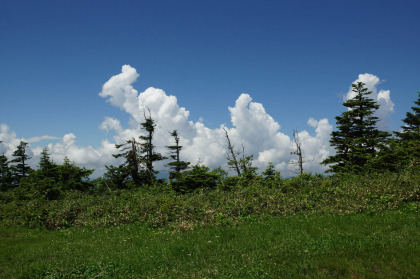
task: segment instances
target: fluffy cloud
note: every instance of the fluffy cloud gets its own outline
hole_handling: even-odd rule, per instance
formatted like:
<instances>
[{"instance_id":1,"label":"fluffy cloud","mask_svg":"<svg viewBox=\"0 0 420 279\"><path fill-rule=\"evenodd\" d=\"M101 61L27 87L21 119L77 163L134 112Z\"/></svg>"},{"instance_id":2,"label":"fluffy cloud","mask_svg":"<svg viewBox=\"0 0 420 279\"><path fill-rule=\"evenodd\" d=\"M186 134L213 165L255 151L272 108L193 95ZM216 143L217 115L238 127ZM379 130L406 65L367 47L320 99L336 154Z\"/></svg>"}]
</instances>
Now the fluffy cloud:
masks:
<instances>
[{"instance_id":1,"label":"fluffy cloud","mask_svg":"<svg viewBox=\"0 0 420 279\"><path fill-rule=\"evenodd\" d=\"M188 120L189 112L184 108L179 106L175 96L168 95L161 89L151 87L140 93L131 86L139 76L134 68L124 64L121 73L112 77L105 83L99 96L106 98L108 102L128 113L131 117L128 127L124 129L118 120L110 117L106 117L100 128L106 131L115 131L114 142L121 142L142 133L138 126L144 119L144 113L148 114L149 109L156 123L155 142L158 152L165 154L169 151L164 147L172 143L168 132L177 129L180 135L181 143L184 147L181 153L183 159L195 163L199 160L210 167L225 166L226 139L223 128L227 129L232 142L236 147L245 146L247 154L254 154L254 164L263 169L268 162L272 162L285 175L290 175L290 167L288 163L294 157L289 153L293 148L293 143L290 137L280 132L281 127L265 110L262 104L254 102L249 94L241 94L236 101L234 106L228 108L231 116L232 128L221 126L215 129L207 128L201 121L195 122ZM329 138L332 128L327 119L316 120L311 118L307 123L316 130L314 136L305 130L299 133L303 148L304 156L308 158L304 167L309 171L323 172L325 168L318 163L332 153L329 145Z\"/></svg>"},{"instance_id":2,"label":"fluffy cloud","mask_svg":"<svg viewBox=\"0 0 420 279\"><path fill-rule=\"evenodd\" d=\"M135 69L128 65L123 65L121 73L110 78L103 86L99 96L103 97L112 105L126 112L130 117L129 123L121 124L120 120L107 116L98 127L107 133L111 132L113 139L103 139L99 147L85 146L78 145L76 136L72 133L68 133L55 142L48 144L53 160L58 163L62 162L65 156L78 165L96 169L95 176L101 175L105 170L104 165L117 164L121 163L111 155L116 153L115 143L122 143L133 137L137 138L143 132L139 123L143 122L145 113L149 115L149 110L157 126L154 137L154 143L158 152L168 156L168 149L164 146L173 145L173 140L168 133L176 128L180 136L180 142L184 147L181 152L181 158L194 164L199 161L212 168L219 166L227 167L225 157L227 146L224 129L228 131L232 143L236 149L240 149L243 143L247 155L254 154L254 165L263 170L269 161L273 163L283 176L289 176L296 167L290 164L296 157L290 153L294 147L293 139L287 135L281 132L281 125L265 111L264 107L261 103L253 102L251 96L245 93L240 95L233 106L228 108L231 118L231 125L211 129L205 126L201 120L196 122L189 120L189 111L179 105L176 97L167 94L161 89L151 87L140 93L132 86L139 76ZM308 130L298 132L299 139L302 144L302 149L305 162L304 167L305 171L323 172L326 168L318 163L333 153L329 143L330 135L332 128L327 119L308 119ZM0 152L4 152L10 157L21 140L4 123L0 127ZM42 148L29 146L29 151L32 155L31 165L36 168ZM32 142L45 139L58 139L50 136L32 137L26 141ZM379 99L386 99L386 94L381 91L377 93ZM162 171L166 170L163 161L156 166Z\"/></svg>"},{"instance_id":3,"label":"fluffy cloud","mask_svg":"<svg viewBox=\"0 0 420 279\"><path fill-rule=\"evenodd\" d=\"M370 97L374 100L380 105L379 109L375 112L375 116L379 118L378 124L378 128L382 130L388 130L390 123L390 117L394 110L394 104L391 99L390 92L389 90L382 90L382 89L378 91L378 85L382 82L377 76L367 73L363 74L359 74L358 78L352 83L360 82L364 82L369 91L372 91ZM346 100L354 98L356 95L352 90L351 85L349 90L345 97Z\"/></svg>"}]
</instances>

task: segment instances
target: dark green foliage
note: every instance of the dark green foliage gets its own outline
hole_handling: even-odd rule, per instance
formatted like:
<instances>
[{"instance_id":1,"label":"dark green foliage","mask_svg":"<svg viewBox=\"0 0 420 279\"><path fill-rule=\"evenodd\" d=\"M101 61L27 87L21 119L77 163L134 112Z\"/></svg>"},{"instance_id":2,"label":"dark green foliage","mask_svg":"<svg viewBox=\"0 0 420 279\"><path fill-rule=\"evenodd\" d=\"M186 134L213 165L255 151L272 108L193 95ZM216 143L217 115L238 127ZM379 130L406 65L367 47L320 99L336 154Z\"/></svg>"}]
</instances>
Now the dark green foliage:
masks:
<instances>
[{"instance_id":1,"label":"dark green foliage","mask_svg":"<svg viewBox=\"0 0 420 279\"><path fill-rule=\"evenodd\" d=\"M412 167L420 165L420 92L418 92L418 99L414 102L417 106L412 107L413 112L407 112L406 117L402 121L406 124L400 128L402 128L402 132L395 132L398 142L401 147L407 151L408 155L406 158L407 160L407 167Z\"/></svg>"},{"instance_id":2,"label":"dark green foliage","mask_svg":"<svg viewBox=\"0 0 420 279\"><path fill-rule=\"evenodd\" d=\"M238 177L229 177L222 181L218 180L219 176L200 166L194 169L181 174L182 181L176 184L182 195L176 193L163 184L153 187L106 191L102 194L92 195L86 192L70 191L63 192L60 200L47 201L43 198L32 197L31 199L21 200L0 199L0 226L19 225L33 227L44 227L50 229L58 229L71 226L83 227L87 226L92 227L139 223L152 227L172 227L177 230L192 229L198 226L217 224L238 224L248 220L256 220L269 216L290 216L298 214L335 214L378 213L389 210L420 212L420 196L419 173L412 172L396 174L390 173L362 175L350 175L344 174L327 177L305 173L299 176L281 180L281 183L273 184L257 178L246 184ZM241 180L232 187L208 189L218 184L226 186L225 181L232 178ZM194 179L188 178L186 173L194 171L190 176ZM200 185L195 183L202 180Z\"/></svg>"},{"instance_id":3,"label":"dark green foliage","mask_svg":"<svg viewBox=\"0 0 420 279\"><path fill-rule=\"evenodd\" d=\"M56 166L53 161L52 161L50 157L49 150L46 146L41 153L41 155L39 165L39 170L47 177L52 177L56 175L56 170L55 172Z\"/></svg>"},{"instance_id":4,"label":"dark green foliage","mask_svg":"<svg viewBox=\"0 0 420 279\"><path fill-rule=\"evenodd\" d=\"M171 152L170 157L174 160L166 165L171 168L170 169L169 174L169 179L173 179L174 178L182 171L187 169L190 164L190 162L181 161L180 158L180 152L182 148L183 147L179 145L179 138L177 130L173 130L170 134L174 139L175 141L175 145L171 146L166 146L170 151Z\"/></svg>"},{"instance_id":5,"label":"dark green foliage","mask_svg":"<svg viewBox=\"0 0 420 279\"><path fill-rule=\"evenodd\" d=\"M411 161L412 155L409 148L404 144L394 139L389 139L386 143L379 146L379 150L374 158L370 159L367 165L367 169L375 170L375 172L394 172L396 173L404 171L408 166Z\"/></svg>"},{"instance_id":6,"label":"dark green foliage","mask_svg":"<svg viewBox=\"0 0 420 279\"><path fill-rule=\"evenodd\" d=\"M112 155L116 158L125 158L125 161L121 165L117 167L111 166L106 166L107 170L106 177L112 180L111 183L117 183L117 188L125 188L126 180L130 178L136 186L142 186L144 183L143 177L145 172L141 165L140 152L140 147L138 142L133 138L129 140L124 144L116 144L116 148L120 150L119 154Z\"/></svg>"},{"instance_id":7,"label":"dark green foliage","mask_svg":"<svg viewBox=\"0 0 420 279\"><path fill-rule=\"evenodd\" d=\"M136 180L140 180L140 174L136 172L133 173L133 168L124 164L116 167L114 166L105 166L107 170L104 174L100 184L104 187L100 187L103 191L106 187L108 190L123 189L128 189L139 185L134 182L133 176L136 177Z\"/></svg>"},{"instance_id":8,"label":"dark green foliage","mask_svg":"<svg viewBox=\"0 0 420 279\"><path fill-rule=\"evenodd\" d=\"M22 179L18 188L17 191L18 196L23 199L31 197L44 197L48 199L56 199L60 197L61 190L57 184L59 176L58 167L55 163L53 163L50 157L49 151L46 146L42 151L39 164L39 168L36 170L31 170L29 176Z\"/></svg>"},{"instance_id":9,"label":"dark green foliage","mask_svg":"<svg viewBox=\"0 0 420 279\"><path fill-rule=\"evenodd\" d=\"M244 154L243 157L239 160L238 164L241 171L241 177L245 178L247 180L251 180L257 176L257 172L258 168L252 166L253 155L245 156Z\"/></svg>"},{"instance_id":10,"label":"dark green foliage","mask_svg":"<svg viewBox=\"0 0 420 279\"><path fill-rule=\"evenodd\" d=\"M338 131L332 131L330 143L336 150L336 154L328 158L321 163L330 166L329 172L342 173L357 173L371 171L367 168L368 162L376 156L377 150L389 138L390 134L377 129L376 124L379 118L372 116L379 107L376 102L368 97L371 93L368 89L364 87L364 83L360 82L352 85L352 89L356 94L355 98L347 100L343 105L349 109L341 115L336 117Z\"/></svg>"},{"instance_id":11,"label":"dark green foliage","mask_svg":"<svg viewBox=\"0 0 420 279\"><path fill-rule=\"evenodd\" d=\"M87 191L91 186L89 179L89 177L93 172L95 170L86 169L85 167L81 168L70 162L70 161L66 156L63 165L58 165L58 187L64 191L71 190Z\"/></svg>"},{"instance_id":12,"label":"dark green foliage","mask_svg":"<svg viewBox=\"0 0 420 279\"><path fill-rule=\"evenodd\" d=\"M0 191L5 191L10 189L13 188L12 182L13 182L12 174L11 167L10 169L8 158L3 154L1 155L0 156Z\"/></svg>"},{"instance_id":13,"label":"dark green foliage","mask_svg":"<svg viewBox=\"0 0 420 279\"><path fill-rule=\"evenodd\" d=\"M220 166L216 167L218 168L213 169L213 172L218 174L221 180L223 180L227 178L228 176L228 171L227 171Z\"/></svg>"},{"instance_id":14,"label":"dark green foliage","mask_svg":"<svg viewBox=\"0 0 420 279\"><path fill-rule=\"evenodd\" d=\"M14 184L18 184L23 177L26 177L31 168L28 166L27 161L32 157L29 157L26 153L27 143L22 141L21 141L19 145L17 146L17 150L11 155L15 158L10 161L13 165L13 169L12 167L13 172Z\"/></svg>"},{"instance_id":15,"label":"dark green foliage","mask_svg":"<svg viewBox=\"0 0 420 279\"><path fill-rule=\"evenodd\" d=\"M93 173L94 170L90 170L78 167L66 157L65 157L63 165L57 165L50 161L47 148L44 151L40 161L40 168L36 170L31 170L28 176L21 179L20 183L16 190L17 198L24 200L38 198L52 200L58 199L62 196L64 192L72 190L87 191L92 188L92 184L89 180L89 176Z\"/></svg>"},{"instance_id":16,"label":"dark green foliage","mask_svg":"<svg viewBox=\"0 0 420 279\"><path fill-rule=\"evenodd\" d=\"M139 137L140 141L136 141L135 137L123 144L116 144L116 148L120 150L120 153L112 155L116 158L125 158L123 164L117 167L111 166L106 166L107 172L104 177L105 177L104 184L108 178L111 185L113 183L113 188L122 189L131 187L133 184L138 187L146 185L153 185L157 172L153 167L154 162L167 159L160 154L155 152L153 142L152 144L155 126L154 121L151 116L147 117L145 116L145 122L141 123L142 129L146 130L146 136L142 135Z\"/></svg>"},{"instance_id":17,"label":"dark green foliage","mask_svg":"<svg viewBox=\"0 0 420 279\"><path fill-rule=\"evenodd\" d=\"M413 112L407 112L406 114L406 118L402 119L405 124L404 126L401 126L402 130L402 132L395 132L399 139L403 141L409 141L414 140L419 141L420 139L420 92L418 92L418 97L417 101L414 102L417 106L412 107Z\"/></svg>"},{"instance_id":18,"label":"dark green foliage","mask_svg":"<svg viewBox=\"0 0 420 279\"><path fill-rule=\"evenodd\" d=\"M207 167L203 165L198 164L193 166L192 166L191 170L186 171L176 176L175 180L171 180L171 184L174 190L181 193L185 193L192 192L197 189L201 188L208 189L214 189L219 181L221 180L221 176L217 171L212 171Z\"/></svg>"},{"instance_id":19,"label":"dark green foliage","mask_svg":"<svg viewBox=\"0 0 420 279\"><path fill-rule=\"evenodd\" d=\"M270 187L274 187L279 186L279 185L281 182L281 176L279 171L276 171L274 165L270 162L269 162L265 170L261 173L264 180L266 184Z\"/></svg>"}]
</instances>

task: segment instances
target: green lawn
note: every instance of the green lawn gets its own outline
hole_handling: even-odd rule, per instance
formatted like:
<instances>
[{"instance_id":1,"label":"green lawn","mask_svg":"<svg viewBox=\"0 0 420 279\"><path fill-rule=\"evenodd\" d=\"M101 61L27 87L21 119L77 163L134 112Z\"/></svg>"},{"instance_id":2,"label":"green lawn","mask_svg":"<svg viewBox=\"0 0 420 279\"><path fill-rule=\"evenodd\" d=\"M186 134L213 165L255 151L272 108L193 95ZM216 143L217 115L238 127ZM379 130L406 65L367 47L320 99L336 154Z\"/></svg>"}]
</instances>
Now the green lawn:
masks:
<instances>
[{"instance_id":1,"label":"green lawn","mask_svg":"<svg viewBox=\"0 0 420 279\"><path fill-rule=\"evenodd\" d=\"M325 215L297 216L281 218L270 217L259 222L249 222L236 226L209 226L185 232L172 232L167 229L155 229L134 225L128 225L96 229L82 228L73 228L57 231L35 230L19 228L0 228L0 278L7 278L419 278L420 270L420 230L418 213L388 211L377 215L360 214L339 216L335 215Z\"/></svg>"}]
</instances>

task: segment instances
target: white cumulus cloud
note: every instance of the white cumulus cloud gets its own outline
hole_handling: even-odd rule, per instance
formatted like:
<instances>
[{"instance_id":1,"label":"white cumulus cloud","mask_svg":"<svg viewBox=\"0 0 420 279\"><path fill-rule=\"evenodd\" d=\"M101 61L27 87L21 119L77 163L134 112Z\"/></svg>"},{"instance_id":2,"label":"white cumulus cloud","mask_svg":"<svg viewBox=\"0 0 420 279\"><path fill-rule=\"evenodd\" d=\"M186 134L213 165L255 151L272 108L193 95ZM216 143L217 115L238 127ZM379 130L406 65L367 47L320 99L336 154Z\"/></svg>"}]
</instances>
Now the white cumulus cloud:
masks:
<instances>
[{"instance_id":1,"label":"white cumulus cloud","mask_svg":"<svg viewBox=\"0 0 420 279\"><path fill-rule=\"evenodd\" d=\"M250 94L241 94L236 101L234 106L228 108L231 116L232 127L228 128L223 125L215 129L208 128L201 121L195 122L188 119L189 111L179 105L175 96L168 95L161 89L151 87L140 93L132 85L139 75L135 69L128 65L123 65L121 73L112 77L105 83L99 96L106 98L108 102L128 113L132 117L125 129L118 120L110 117L106 117L100 128L106 131L115 131L114 141L119 143L141 134L140 123L144 121L144 114L150 109L151 114L157 125L154 138L157 151L167 156L168 151L165 146L173 144L169 132L175 129L178 130L183 148L181 153L182 159L194 163L199 160L210 167L226 166L225 152L227 144L223 128L226 128L233 143L238 150L244 144L247 154L254 154L254 164L263 169L268 162L272 162L285 175L290 175L288 163L292 158L290 152L293 148L292 139L279 131L281 127L265 110L261 103L253 102ZM305 165L307 171L324 171L326 168L317 164L332 152L329 146L329 138L332 128L327 119L315 120L310 118L309 125L316 130L314 136L305 131L301 131L301 138L304 151L310 159Z\"/></svg>"}]
</instances>

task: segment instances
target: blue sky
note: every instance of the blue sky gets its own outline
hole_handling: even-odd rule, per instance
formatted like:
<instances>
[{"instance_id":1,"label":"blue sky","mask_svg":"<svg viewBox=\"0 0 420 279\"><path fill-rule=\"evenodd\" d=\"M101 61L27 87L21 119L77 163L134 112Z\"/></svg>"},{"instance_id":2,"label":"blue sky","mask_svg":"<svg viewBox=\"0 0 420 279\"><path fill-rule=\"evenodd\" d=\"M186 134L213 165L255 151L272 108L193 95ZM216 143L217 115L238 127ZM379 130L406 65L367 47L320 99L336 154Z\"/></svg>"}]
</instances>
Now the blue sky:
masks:
<instances>
[{"instance_id":1,"label":"blue sky","mask_svg":"<svg viewBox=\"0 0 420 279\"><path fill-rule=\"evenodd\" d=\"M160 88L168 95L176 96L178 105L190 112L188 119L194 122L200 121L209 129L217 129L222 124L235 129L228 107L232 107L243 92L249 94L253 102L262 104L266 114L272 117L280 126L278 131L290 137L295 127L315 137L315 131L308 126L308 118L327 119L330 125L335 126L335 117L343 112L342 102L350 87L360 74L368 73L379 78L375 89L389 91L394 108L390 116L389 130L396 130L402 125L401 120L412 105L420 88L420 16L420 2L412 0L398 1L225 1L0 1L0 124L6 124L18 139L47 135L60 139L31 142L32 147L54 144L69 133L76 135L78 145L99 148L104 138L115 144L117 131L108 132L98 128L107 116L119 120L125 129L133 115L98 95L105 83L112 77L121 73L123 65L130 65L140 75L132 85L140 93L151 87ZM256 153L265 152L251 147ZM245 136L238 133L238 139Z\"/></svg>"}]
</instances>

